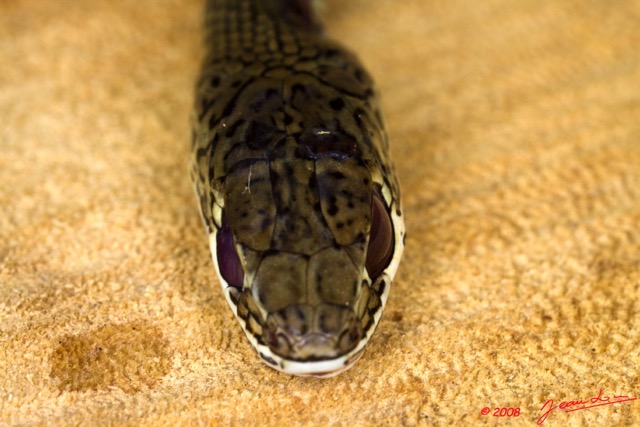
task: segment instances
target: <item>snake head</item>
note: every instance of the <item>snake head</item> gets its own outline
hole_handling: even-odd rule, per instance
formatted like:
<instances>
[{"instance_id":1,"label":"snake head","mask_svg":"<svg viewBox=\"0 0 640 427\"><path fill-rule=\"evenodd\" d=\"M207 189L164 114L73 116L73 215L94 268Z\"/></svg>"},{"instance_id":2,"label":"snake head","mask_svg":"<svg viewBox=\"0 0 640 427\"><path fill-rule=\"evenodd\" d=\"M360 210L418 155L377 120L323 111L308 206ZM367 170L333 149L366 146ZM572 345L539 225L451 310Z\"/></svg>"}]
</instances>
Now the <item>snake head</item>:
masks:
<instances>
[{"instance_id":1,"label":"snake head","mask_svg":"<svg viewBox=\"0 0 640 427\"><path fill-rule=\"evenodd\" d=\"M283 156L265 160L257 160L235 169L226 177L219 190L225 194L224 208L220 209L220 224L211 236L212 253L224 292L252 345L267 365L284 372L297 375L330 376L349 368L360 358L381 317L391 283L402 253L404 230L397 200L391 196L390 188L378 173L372 172L372 164L352 156ZM281 153L296 153L296 147L289 147Z\"/></svg>"}]
</instances>

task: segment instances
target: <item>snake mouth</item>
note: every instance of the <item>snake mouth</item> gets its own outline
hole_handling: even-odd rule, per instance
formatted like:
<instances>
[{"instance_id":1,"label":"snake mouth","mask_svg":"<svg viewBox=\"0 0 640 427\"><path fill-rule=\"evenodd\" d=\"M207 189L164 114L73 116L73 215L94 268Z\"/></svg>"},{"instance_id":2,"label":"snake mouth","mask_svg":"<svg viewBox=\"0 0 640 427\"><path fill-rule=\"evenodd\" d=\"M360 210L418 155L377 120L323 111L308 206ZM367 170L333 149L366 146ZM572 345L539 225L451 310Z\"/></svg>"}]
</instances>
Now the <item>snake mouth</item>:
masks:
<instances>
[{"instance_id":1,"label":"snake mouth","mask_svg":"<svg viewBox=\"0 0 640 427\"><path fill-rule=\"evenodd\" d=\"M333 304L321 304L315 307L307 304L294 304L269 315L263 333L263 339L274 354L291 361L323 361L340 358L353 350L361 340L363 336L363 329L353 310L349 307Z\"/></svg>"},{"instance_id":2,"label":"snake mouth","mask_svg":"<svg viewBox=\"0 0 640 427\"><path fill-rule=\"evenodd\" d=\"M327 378L336 376L352 367L361 357L364 352L364 348L360 347L350 354L332 360L310 361L301 362L295 361L283 360L281 367L275 368L287 373L298 376L322 378Z\"/></svg>"}]
</instances>

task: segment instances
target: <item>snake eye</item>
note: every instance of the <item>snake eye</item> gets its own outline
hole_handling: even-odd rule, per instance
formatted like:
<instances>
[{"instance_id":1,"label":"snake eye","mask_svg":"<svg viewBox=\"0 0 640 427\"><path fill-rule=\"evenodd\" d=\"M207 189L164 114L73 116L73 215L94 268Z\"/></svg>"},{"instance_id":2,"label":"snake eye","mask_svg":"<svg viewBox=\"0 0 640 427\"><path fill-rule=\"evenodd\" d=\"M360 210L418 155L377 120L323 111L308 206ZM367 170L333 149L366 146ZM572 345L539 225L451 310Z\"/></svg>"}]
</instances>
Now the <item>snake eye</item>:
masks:
<instances>
[{"instance_id":1,"label":"snake eye","mask_svg":"<svg viewBox=\"0 0 640 427\"><path fill-rule=\"evenodd\" d=\"M372 218L370 234L365 265L371 279L375 279L389 264L393 254L394 244L393 227L390 216L381 199L377 194L374 194L372 205Z\"/></svg>"},{"instance_id":2,"label":"snake eye","mask_svg":"<svg viewBox=\"0 0 640 427\"><path fill-rule=\"evenodd\" d=\"M236 251L233 235L226 219L223 216L222 227L217 233L216 240L216 247L218 267L221 275L228 285L232 286L238 289L242 289L244 278L244 272L240 260Z\"/></svg>"}]
</instances>

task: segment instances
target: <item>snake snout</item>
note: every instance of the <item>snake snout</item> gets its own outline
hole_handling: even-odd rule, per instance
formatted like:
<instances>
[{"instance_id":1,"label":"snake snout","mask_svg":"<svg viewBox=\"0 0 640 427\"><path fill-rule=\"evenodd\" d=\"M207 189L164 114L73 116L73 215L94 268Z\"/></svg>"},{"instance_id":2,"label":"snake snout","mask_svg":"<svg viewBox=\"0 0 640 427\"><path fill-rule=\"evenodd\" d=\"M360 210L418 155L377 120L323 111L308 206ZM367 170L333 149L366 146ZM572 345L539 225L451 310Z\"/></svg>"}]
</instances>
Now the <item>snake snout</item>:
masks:
<instances>
[{"instance_id":1,"label":"snake snout","mask_svg":"<svg viewBox=\"0 0 640 427\"><path fill-rule=\"evenodd\" d=\"M351 308L333 304L322 304L316 307L306 304L294 304L270 315L267 320L267 327L265 331L265 340L273 352L284 358L291 360L324 360L336 358L344 355L356 347L363 334L362 328Z\"/></svg>"}]
</instances>

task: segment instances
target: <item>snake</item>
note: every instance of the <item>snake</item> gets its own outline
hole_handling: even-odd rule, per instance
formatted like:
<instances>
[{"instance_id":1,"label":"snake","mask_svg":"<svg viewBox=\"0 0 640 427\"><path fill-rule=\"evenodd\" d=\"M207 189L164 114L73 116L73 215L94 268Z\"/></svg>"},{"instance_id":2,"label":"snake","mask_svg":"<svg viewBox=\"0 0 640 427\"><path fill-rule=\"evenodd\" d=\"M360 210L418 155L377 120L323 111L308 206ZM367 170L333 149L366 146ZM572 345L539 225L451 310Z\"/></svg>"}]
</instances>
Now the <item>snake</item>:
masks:
<instances>
[{"instance_id":1,"label":"snake","mask_svg":"<svg viewBox=\"0 0 640 427\"><path fill-rule=\"evenodd\" d=\"M390 156L389 144L373 79L355 54L327 35L313 0L207 0L205 7L202 65L195 86L192 126L190 173L208 239L214 266L224 295L247 338L261 360L274 369L291 375L329 377L347 370L360 358L380 321L405 245L405 229L398 182Z\"/></svg>"}]
</instances>

